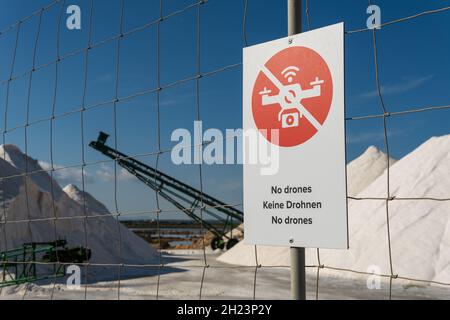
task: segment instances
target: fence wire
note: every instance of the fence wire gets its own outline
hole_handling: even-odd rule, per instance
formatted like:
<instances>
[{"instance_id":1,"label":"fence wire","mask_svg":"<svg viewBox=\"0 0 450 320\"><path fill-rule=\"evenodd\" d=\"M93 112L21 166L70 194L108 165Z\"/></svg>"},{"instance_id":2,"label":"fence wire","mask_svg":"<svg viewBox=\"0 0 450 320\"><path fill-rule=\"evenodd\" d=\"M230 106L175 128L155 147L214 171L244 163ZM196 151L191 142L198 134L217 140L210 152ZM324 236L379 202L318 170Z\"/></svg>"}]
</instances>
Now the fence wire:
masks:
<instances>
[{"instance_id":1,"label":"fence wire","mask_svg":"<svg viewBox=\"0 0 450 320\"><path fill-rule=\"evenodd\" d=\"M10 33L15 32L11 62L7 79L0 79L0 86L5 86L6 92L4 119L4 129L2 133L3 144L6 145L7 135L20 129L24 130L25 160L25 172L13 175L1 176L3 199L3 218L0 222L3 232L4 247L8 249L7 225L26 223L31 242L35 238L30 224L40 222L53 222L55 239L59 239L57 224L66 221L83 221L85 247L89 248L88 224L90 220L111 217L116 220L119 239L116 245L120 263L96 263L86 262L77 264L85 269L84 299L88 298L89 287L87 276L91 267L117 267L117 298L121 300L122 282L122 269L127 268L157 268L156 300L160 298L161 275L163 270L168 267L162 255L161 228L161 219L165 214L184 213L178 209L162 209L160 203L160 190L155 191L156 211L120 211L118 203L118 164L120 160L152 156L156 157L156 171L160 168L161 157L173 150L163 148L161 114L162 106L161 93L170 88L179 86L185 83L193 83L195 87L195 98L196 120L202 121L201 86L201 79L242 67L242 62L223 65L211 71L202 72L201 38L202 24L202 12L207 9L207 4L216 0L203 0L195 2L168 14L164 14L165 0L159 0L159 17L125 32L124 27L125 0L120 0L120 24L119 33L97 42L93 42L94 0L89 0L87 46L61 55L61 25L66 5L66 0L56 0L0 31L0 38ZM118 149L117 108L119 103L132 100L148 94L155 94L157 103L157 151L147 153L135 153L128 157L117 157L113 160L87 161L85 153L85 113L91 109L112 107L114 122L114 146ZM379 101L380 113L357 116L346 116L346 121L363 121L373 119L382 119L386 159L386 197L347 197L353 201L385 201L385 206L389 269L390 273L378 275L389 280L389 299L392 299L394 280L403 280L450 287L450 283L401 276L395 272L391 245L390 214L390 203L397 201L417 201L450 202L450 198L416 197L397 197L391 193L390 156L390 147L388 119L404 115L450 109L450 105L434 106L415 106L402 111L391 112L385 103L379 75L380 63L378 55L379 49L377 34L386 27L390 27L428 15L443 13L450 10L449 6L427 11L383 23L381 30L365 28L345 31L347 37L357 33L370 32L373 44L373 60L375 72L375 82ZM81 169L81 183L83 195L86 191L85 171L88 167L106 163L114 164L114 212L106 214L88 214L87 210L86 197L83 197L83 214L67 217L57 215L53 179L58 171L70 169ZM161 79L161 24L190 10L195 10L196 27L195 31L196 45L195 74L163 85ZM156 87L121 96L119 91L122 45L123 40L134 34L144 31L152 27L156 27L156 48L157 56ZM144 216L149 214L156 215L157 231L159 246L159 262L154 264L125 264L122 259L123 254L120 219L129 216ZM200 226L202 238L202 263L193 265L172 263L169 268L199 269L201 273L198 296L201 300L204 296L204 288L208 271L213 268L220 269L253 270L252 290L254 299L259 298L257 289L259 269L287 269L291 266L279 266L261 265L258 258L258 246L254 247L255 263L252 267L214 265L210 264L206 248L205 227L203 223L203 213L209 209L230 208L242 207L242 203L219 206L208 206L203 202L204 182L204 165L198 164L198 175L202 197L198 207L192 208L192 212L198 212L202 222ZM115 65L115 97L89 105L87 99L89 64L90 53L94 49L109 43L114 43L116 52ZM56 109L58 91L59 67L63 61L74 56L84 56L82 95L81 105L75 110L57 114ZM54 159L54 124L57 120L76 114L80 115L81 149L81 164L65 166L56 166ZM54 66L54 85L51 116L30 121L30 111L33 76L39 71ZM29 151L29 127L46 122L50 123L50 169L30 170L28 161ZM29 201L28 181L33 174L50 174L52 207L53 217L32 218ZM58 5L60 8L55 40L57 51L56 59L41 65L37 65L37 47L42 34L43 14ZM5 193L5 182L9 179L24 179L25 185L27 218L8 221ZM33 18L38 18L37 30L32 51L32 67L21 74L14 74L22 25ZM26 119L25 123L8 128L8 121L11 92L11 84L24 78L28 79L27 92ZM317 249L317 264L306 267L316 272L316 283L315 298L320 299L320 287L327 285L321 281L320 272L325 270L369 276L374 274L365 271L334 267L321 263L320 249ZM243 0L242 27L242 41L244 47L248 46L247 23L251 8L248 0ZM0 261L1 266L5 264L54 266L55 262L25 261ZM307 30L312 30L310 0L306 0L305 13ZM54 299L57 282L57 275L55 271L52 291L50 299ZM190 149L202 151L206 143L189 145ZM57 253L57 266L68 266L74 264L61 261ZM225 136L223 140L236 138ZM5 151L3 160L7 160ZM23 296L25 300L28 289Z\"/></svg>"}]
</instances>

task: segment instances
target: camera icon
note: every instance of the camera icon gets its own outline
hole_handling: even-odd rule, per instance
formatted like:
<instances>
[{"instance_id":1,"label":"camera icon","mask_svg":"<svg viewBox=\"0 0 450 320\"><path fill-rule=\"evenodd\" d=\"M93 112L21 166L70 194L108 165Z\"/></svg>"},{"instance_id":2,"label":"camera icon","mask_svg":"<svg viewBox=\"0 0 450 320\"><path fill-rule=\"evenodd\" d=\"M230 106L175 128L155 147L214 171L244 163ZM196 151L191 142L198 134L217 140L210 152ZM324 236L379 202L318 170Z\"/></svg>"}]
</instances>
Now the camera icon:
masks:
<instances>
[{"instance_id":1,"label":"camera icon","mask_svg":"<svg viewBox=\"0 0 450 320\"><path fill-rule=\"evenodd\" d=\"M292 128L299 127L299 119L302 117L297 109L291 109L289 110L288 110L282 115L281 120L282 124L282 128Z\"/></svg>"}]
</instances>

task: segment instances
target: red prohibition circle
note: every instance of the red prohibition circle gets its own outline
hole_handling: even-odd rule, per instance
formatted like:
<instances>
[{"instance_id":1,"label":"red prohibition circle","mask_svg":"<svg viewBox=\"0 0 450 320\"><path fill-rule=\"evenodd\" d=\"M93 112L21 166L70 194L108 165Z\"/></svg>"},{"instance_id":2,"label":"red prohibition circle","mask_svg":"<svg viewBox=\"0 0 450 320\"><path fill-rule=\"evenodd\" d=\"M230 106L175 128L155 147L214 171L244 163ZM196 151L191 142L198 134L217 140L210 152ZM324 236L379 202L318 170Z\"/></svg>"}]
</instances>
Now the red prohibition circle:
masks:
<instances>
[{"instance_id":1,"label":"red prohibition circle","mask_svg":"<svg viewBox=\"0 0 450 320\"><path fill-rule=\"evenodd\" d=\"M304 47L297 46L285 49L273 56L264 66L255 81L252 97L252 108L253 116L256 126L268 141L282 147L294 147L303 144L316 135L324 124L329 114L333 97L333 83L330 70L324 59L314 50Z\"/></svg>"}]
</instances>

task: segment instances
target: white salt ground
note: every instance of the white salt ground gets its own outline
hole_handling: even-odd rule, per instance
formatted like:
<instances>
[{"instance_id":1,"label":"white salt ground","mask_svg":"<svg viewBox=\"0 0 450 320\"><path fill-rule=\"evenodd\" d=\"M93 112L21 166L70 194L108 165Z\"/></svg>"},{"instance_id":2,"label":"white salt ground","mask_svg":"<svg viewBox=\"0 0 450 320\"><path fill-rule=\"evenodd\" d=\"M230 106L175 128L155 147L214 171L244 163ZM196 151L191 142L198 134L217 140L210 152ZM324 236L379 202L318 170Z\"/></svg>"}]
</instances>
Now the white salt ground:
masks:
<instances>
[{"instance_id":1,"label":"white salt ground","mask_svg":"<svg viewBox=\"0 0 450 320\"><path fill-rule=\"evenodd\" d=\"M257 299L290 299L290 293L289 268L261 268L257 270L255 288L255 267L236 268L216 261L217 254L207 254L207 261L210 267L205 270L204 280L202 285L204 258L202 250L190 252L186 255L178 253L173 255L163 254L164 260L173 260L166 265L178 271L163 274L159 277L156 276L121 280L120 285L120 300L143 299L156 300L158 290L158 299L165 300L175 300L184 299L199 300L201 287L201 300L217 299L224 300L244 299L249 300L254 299L254 287ZM87 288L83 286L79 289L70 289L60 284L39 286L33 285L7 288L0 292L0 300L6 299L67 300L82 299L95 300L104 299L117 300L119 296L119 284L116 280L91 284ZM349 279L325 278L321 272L319 280L319 299L389 299L389 285L387 280L382 280L380 289L374 290L369 290L366 285L366 277L357 277ZM428 286L418 283L412 284L399 280L393 282L392 299L450 299L450 291L444 287ZM307 298L311 300L316 299L316 273L307 274Z\"/></svg>"}]
</instances>

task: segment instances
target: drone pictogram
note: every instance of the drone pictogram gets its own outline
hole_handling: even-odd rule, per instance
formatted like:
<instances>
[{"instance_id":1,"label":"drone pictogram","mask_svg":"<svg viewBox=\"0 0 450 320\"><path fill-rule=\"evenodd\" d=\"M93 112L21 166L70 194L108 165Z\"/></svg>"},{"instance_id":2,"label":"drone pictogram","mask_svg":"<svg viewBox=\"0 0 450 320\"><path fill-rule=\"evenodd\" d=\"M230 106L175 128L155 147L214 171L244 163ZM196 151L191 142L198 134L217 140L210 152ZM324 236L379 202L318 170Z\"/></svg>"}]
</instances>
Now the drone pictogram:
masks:
<instances>
[{"instance_id":1,"label":"drone pictogram","mask_svg":"<svg viewBox=\"0 0 450 320\"><path fill-rule=\"evenodd\" d=\"M255 121L259 129L279 129L280 145L289 147L301 144L313 137L322 127L330 110L332 98L332 83L331 74L323 58L314 51L304 47L291 47L280 52L271 59L263 66L255 84L253 98L253 112Z\"/></svg>"},{"instance_id":2,"label":"drone pictogram","mask_svg":"<svg viewBox=\"0 0 450 320\"><path fill-rule=\"evenodd\" d=\"M282 124L282 128L290 128L299 126L298 117L303 118L304 114L310 122L318 129L320 128L320 124L315 119L302 104L303 99L318 97L321 95L321 87L324 81L316 77L315 81L310 83L312 89L303 90L301 84L297 83L286 85L281 84L278 80L267 68L263 68L263 71L279 89L279 94L269 95L273 92L265 87L260 94L262 97L262 102L263 106L270 106L274 104L278 104L281 106L281 110L278 115L278 119ZM290 75L296 76L296 73L287 70L293 70L300 71L300 69L296 67L288 67L282 74L288 77L288 82L292 83L293 79ZM286 110L290 110L295 108L299 113L289 113L288 115L284 114Z\"/></svg>"}]
</instances>

